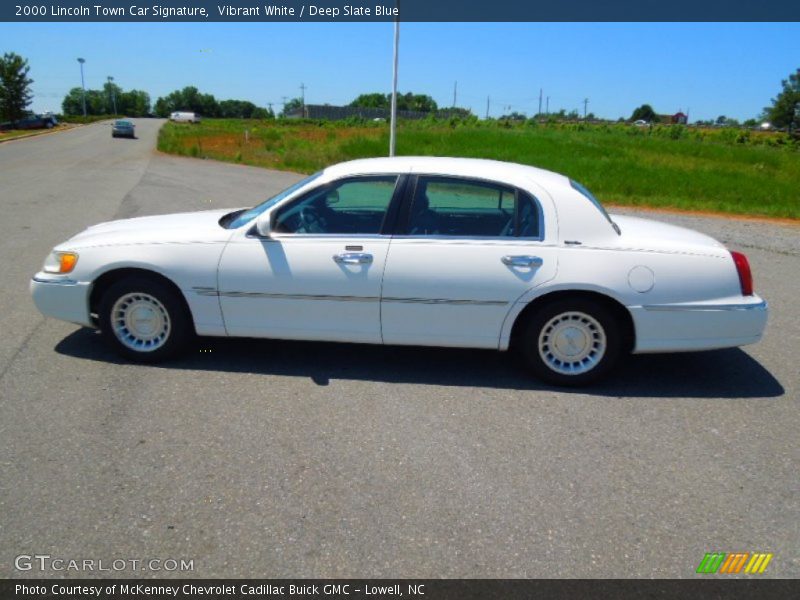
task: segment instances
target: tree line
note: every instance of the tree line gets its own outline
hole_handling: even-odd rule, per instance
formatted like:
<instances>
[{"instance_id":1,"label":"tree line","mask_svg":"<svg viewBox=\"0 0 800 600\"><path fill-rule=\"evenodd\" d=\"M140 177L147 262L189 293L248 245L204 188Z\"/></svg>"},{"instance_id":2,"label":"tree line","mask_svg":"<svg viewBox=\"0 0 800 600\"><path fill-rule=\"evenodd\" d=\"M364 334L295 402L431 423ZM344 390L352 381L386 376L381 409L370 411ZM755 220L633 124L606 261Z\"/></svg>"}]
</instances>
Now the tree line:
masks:
<instances>
[{"instance_id":1,"label":"tree line","mask_svg":"<svg viewBox=\"0 0 800 600\"><path fill-rule=\"evenodd\" d=\"M219 101L211 94L201 93L195 86L188 86L180 90L177 90L163 97L158 98L154 106L155 114L160 117L168 117L172 112L179 111L194 112L206 118L229 118L262 119L274 118L274 113L269 109L258 106L250 101L230 99Z\"/></svg>"},{"instance_id":2,"label":"tree line","mask_svg":"<svg viewBox=\"0 0 800 600\"><path fill-rule=\"evenodd\" d=\"M24 117L33 97L30 86L34 81L27 76L30 69L26 59L12 52L4 54L0 60L0 120L14 121Z\"/></svg>"},{"instance_id":3,"label":"tree line","mask_svg":"<svg viewBox=\"0 0 800 600\"><path fill-rule=\"evenodd\" d=\"M124 115L132 117L144 117L150 113L151 101L148 93L140 90L133 90L125 91L119 86L111 82L107 82L102 89L87 89L85 93L86 115ZM62 102L62 114L67 115L83 115L83 100L84 96L82 87L74 87L67 94Z\"/></svg>"},{"instance_id":4,"label":"tree line","mask_svg":"<svg viewBox=\"0 0 800 600\"><path fill-rule=\"evenodd\" d=\"M439 106L431 96L422 94L416 94L409 92L404 94L398 93L397 98L397 109L403 111L428 112L436 112ZM369 93L360 95L348 105L351 107L388 109L391 105L391 94L375 93Z\"/></svg>"}]
</instances>

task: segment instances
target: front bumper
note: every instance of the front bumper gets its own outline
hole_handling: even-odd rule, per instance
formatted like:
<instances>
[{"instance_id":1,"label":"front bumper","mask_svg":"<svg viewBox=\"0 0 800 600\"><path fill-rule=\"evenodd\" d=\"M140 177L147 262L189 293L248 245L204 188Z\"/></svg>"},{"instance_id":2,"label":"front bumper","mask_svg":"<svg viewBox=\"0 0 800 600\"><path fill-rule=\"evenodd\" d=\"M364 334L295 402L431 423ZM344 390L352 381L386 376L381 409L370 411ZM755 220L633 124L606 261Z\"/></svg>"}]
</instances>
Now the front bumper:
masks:
<instances>
[{"instance_id":1,"label":"front bumper","mask_svg":"<svg viewBox=\"0 0 800 600\"><path fill-rule=\"evenodd\" d=\"M30 289L35 305L42 314L46 316L86 326L93 326L89 312L89 296L92 284L85 282L79 282L61 276L40 272L33 277L30 284Z\"/></svg>"},{"instance_id":2,"label":"front bumper","mask_svg":"<svg viewBox=\"0 0 800 600\"><path fill-rule=\"evenodd\" d=\"M741 346L758 342L763 335L768 316L768 306L765 300L755 295L748 297L739 297L706 302L675 304L647 305L631 308L636 334L635 353L706 350Z\"/></svg>"}]
</instances>

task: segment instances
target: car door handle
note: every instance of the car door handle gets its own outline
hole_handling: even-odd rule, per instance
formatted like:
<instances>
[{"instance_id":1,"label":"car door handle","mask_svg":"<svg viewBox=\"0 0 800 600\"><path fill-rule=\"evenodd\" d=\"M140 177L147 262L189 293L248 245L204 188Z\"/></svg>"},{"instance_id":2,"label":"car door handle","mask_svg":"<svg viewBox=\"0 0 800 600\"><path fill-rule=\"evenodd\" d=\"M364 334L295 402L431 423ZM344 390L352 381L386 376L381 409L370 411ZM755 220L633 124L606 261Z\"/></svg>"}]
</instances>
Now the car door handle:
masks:
<instances>
[{"instance_id":1,"label":"car door handle","mask_svg":"<svg viewBox=\"0 0 800 600\"><path fill-rule=\"evenodd\" d=\"M366 253L341 253L333 256L334 261L339 264L368 264L373 262L373 255Z\"/></svg>"},{"instance_id":2,"label":"car door handle","mask_svg":"<svg viewBox=\"0 0 800 600\"><path fill-rule=\"evenodd\" d=\"M542 258L534 256L520 255L516 256L506 255L501 260L504 265L515 267L538 267L542 266L543 262Z\"/></svg>"}]
</instances>

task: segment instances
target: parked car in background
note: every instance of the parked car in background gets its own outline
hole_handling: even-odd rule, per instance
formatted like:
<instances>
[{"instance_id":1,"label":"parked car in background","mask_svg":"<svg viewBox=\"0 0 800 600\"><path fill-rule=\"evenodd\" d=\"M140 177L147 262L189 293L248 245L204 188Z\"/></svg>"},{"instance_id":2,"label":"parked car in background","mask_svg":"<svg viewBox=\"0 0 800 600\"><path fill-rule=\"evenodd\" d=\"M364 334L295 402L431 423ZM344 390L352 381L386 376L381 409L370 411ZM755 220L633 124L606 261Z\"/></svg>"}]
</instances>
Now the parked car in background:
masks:
<instances>
[{"instance_id":1,"label":"parked car in background","mask_svg":"<svg viewBox=\"0 0 800 600\"><path fill-rule=\"evenodd\" d=\"M634 217L609 215L589 190L565 176L529 166L477 159L416 157L357 160L333 166L303 180L254 208L143 217L97 224L56 247L30 283L34 301L44 315L100 329L112 348L132 360L156 361L176 354L193 335L252 337L518 350L534 374L554 384L583 385L603 377L625 354L703 350L746 345L760 340L767 320L767 303L755 294L747 257L696 231Z\"/></svg>"},{"instance_id":2,"label":"parked car in background","mask_svg":"<svg viewBox=\"0 0 800 600\"><path fill-rule=\"evenodd\" d=\"M170 120L174 122L200 123L201 121L200 116L193 112L176 111L171 113Z\"/></svg>"},{"instance_id":3,"label":"parked car in background","mask_svg":"<svg viewBox=\"0 0 800 600\"><path fill-rule=\"evenodd\" d=\"M58 124L57 118L51 114L45 115L30 115L15 121L11 121L0 124L0 129L5 130L15 129L19 130L34 129L50 129L54 127Z\"/></svg>"},{"instance_id":4,"label":"parked car in background","mask_svg":"<svg viewBox=\"0 0 800 600\"><path fill-rule=\"evenodd\" d=\"M112 137L124 137L135 138L135 125L129 120L116 120L112 125Z\"/></svg>"}]
</instances>

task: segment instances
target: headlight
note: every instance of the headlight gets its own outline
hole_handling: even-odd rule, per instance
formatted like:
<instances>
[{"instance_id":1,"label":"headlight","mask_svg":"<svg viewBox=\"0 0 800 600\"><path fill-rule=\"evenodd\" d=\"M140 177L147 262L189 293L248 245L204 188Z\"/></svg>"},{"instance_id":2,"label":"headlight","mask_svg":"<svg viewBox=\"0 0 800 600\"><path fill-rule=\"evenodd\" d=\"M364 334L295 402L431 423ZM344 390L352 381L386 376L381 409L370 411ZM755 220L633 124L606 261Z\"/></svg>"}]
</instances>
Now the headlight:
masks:
<instances>
[{"instance_id":1,"label":"headlight","mask_svg":"<svg viewBox=\"0 0 800 600\"><path fill-rule=\"evenodd\" d=\"M48 273L63 274L71 272L74 268L78 259L78 254L73 252L58 252L54 251L49 255L44 264L43 270Z\"/></svg>"}]
</instances>

